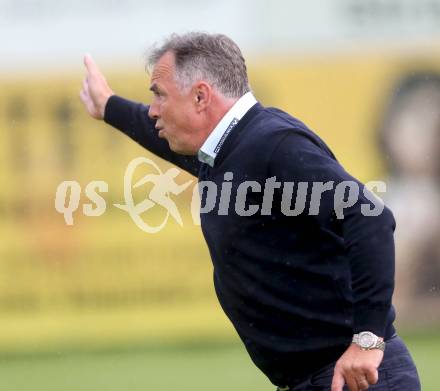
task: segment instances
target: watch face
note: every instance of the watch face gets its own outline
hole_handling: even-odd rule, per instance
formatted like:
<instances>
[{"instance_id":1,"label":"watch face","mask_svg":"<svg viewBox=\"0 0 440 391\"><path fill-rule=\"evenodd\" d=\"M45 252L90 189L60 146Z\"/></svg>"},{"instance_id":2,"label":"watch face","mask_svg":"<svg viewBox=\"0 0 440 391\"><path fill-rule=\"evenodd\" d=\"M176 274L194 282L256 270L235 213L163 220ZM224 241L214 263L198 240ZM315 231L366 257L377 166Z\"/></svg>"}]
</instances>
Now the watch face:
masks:
<instances>
[{"instance_id":1,"label":"watch face","mask_svg":"<svg viewBox=\"0 0 440 391\"><path fill-rule=\"evenodd\" d=\"M359 342L360 346L364 348L368 348L374 345L375 341L375 335L369 332L364 332L359 334Z\"/></svg>"}]
</instances>

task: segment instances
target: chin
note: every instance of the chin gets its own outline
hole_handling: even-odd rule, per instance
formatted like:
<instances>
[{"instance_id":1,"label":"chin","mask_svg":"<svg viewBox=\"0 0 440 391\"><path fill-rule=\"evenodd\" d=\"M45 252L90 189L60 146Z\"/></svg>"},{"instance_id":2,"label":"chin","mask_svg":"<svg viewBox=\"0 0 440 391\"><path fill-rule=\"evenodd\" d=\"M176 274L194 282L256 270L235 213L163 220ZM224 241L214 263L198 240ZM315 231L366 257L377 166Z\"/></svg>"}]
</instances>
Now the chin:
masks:
<instances>
[{"instance_id":1,"label":"chin","mask_svg":"<svg viewBox=\"0 0 440 391\"><path fill-rule=\"evenodd\" d=\"M185 146L173 144L174 143L169 142L169 146L172 151L179 154L184 155L197 155L198 150L193 150L195 149L191 148Z\"/></svg>"}]
</instances>

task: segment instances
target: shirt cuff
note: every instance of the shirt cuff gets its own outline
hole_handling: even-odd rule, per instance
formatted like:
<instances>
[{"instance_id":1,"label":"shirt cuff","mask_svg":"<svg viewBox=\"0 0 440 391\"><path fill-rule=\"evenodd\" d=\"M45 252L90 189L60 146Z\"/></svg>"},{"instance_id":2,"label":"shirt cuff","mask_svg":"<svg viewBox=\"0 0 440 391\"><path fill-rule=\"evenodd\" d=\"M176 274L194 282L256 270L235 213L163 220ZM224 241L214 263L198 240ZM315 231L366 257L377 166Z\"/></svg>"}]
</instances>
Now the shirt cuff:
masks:
<instances>
[{"instance_id":1,"label":"shirt cuff","mask_svg":"<svg viewBox=\"0 0 440 391\"><path fill-rule=\"evenodd\" d=\"M108 124L118 129L122 129L128 125L130 121L132 114L134 102L125 99L116 95L112 95L108 100L105 107L104 112L104 121Z\"/></svg>"}]
</instances>

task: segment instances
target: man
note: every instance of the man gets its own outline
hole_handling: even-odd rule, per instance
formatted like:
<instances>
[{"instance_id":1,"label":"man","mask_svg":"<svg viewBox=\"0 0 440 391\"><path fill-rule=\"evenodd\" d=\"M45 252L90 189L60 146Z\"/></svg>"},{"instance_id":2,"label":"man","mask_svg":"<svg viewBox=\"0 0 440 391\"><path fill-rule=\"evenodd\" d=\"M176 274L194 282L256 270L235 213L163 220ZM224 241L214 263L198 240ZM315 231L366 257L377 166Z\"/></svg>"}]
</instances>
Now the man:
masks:
<instances>
[{"instance_id":1,"label":"man","mask_svg":"<svg viewBox=\"0 0 440 391\"><path fill-rule=\"evenodd\" d=\"M149 107L116 96L90 56L84 57L87 74L80 96L90 115L119 129L150 151L198 177L202 186L209 181L222 190L214 200L215 206L201 214L202 229L213 261L215 289L223 309L232 322L254 362L280 390L343 390L345 383L350 391L372 389L416 391L420 389L416 368L404 344L396 335L392 324L395 316L391 301L394 277L394 220L388 208L374 216L364 216L365 206L371 206L371 199L361 184L344 171L323 141L298 120L279 110L260 106L250 91L245 62L237 45L225 35L190 33L183 35L172 35L163 45L152 52L149 60L153 69L150 88L155 95ZM292 197L284 197L286 189L296 184L298 197L301 182L321 190L301 198L306 206L298 211L290 209ZM359 200L348 204L344 186L337 203L339 185L358 184ZM340 205L347 206L342 219Z\"/></svg>"}]
</instances>

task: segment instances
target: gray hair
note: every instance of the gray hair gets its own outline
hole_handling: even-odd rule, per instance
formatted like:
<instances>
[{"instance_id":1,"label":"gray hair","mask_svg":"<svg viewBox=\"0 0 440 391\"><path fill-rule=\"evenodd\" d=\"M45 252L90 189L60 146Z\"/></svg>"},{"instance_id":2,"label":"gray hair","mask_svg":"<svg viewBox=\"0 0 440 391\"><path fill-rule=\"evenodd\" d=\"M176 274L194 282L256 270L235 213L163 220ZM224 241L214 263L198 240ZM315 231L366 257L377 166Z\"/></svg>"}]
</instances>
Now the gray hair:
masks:
<instances>
[{"instance_id":1,"label":"gray hair","mask_svg":"<svg viewBox=\"0 0 440 391\"><path fill-rule=\"evenodd\" d=\"M182 89L189 89L193 83L199 80L204 80L215 86L222 95L229 98L239 98L250 90L245 62L242 54L236 43L226 35L191 32L182 35L174 34L167 38L161 46L152 49L147 58L147 67L151 69L165 53L171 52L175 55L176 79Z\"/></svg>"}]
</instances>

